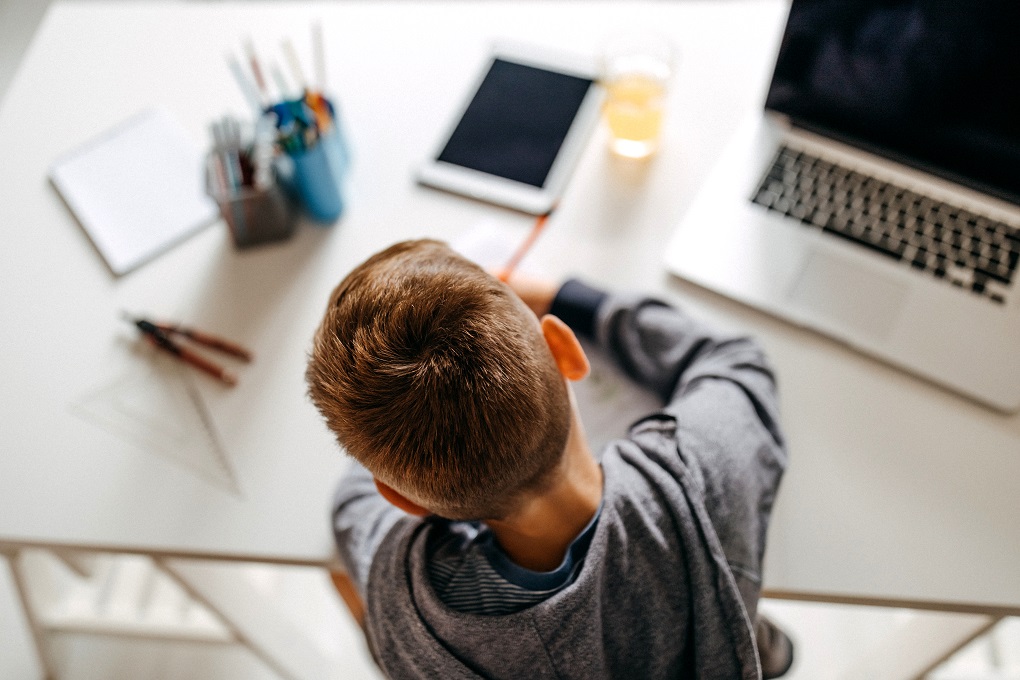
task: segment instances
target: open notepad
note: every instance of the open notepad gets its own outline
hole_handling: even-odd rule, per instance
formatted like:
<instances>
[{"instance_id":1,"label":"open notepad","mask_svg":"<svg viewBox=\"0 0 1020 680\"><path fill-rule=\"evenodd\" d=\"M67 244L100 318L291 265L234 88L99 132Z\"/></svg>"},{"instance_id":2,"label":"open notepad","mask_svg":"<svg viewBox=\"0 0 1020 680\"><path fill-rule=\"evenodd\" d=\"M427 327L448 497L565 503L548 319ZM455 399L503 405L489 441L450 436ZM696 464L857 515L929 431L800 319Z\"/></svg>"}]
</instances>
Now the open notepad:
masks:
<instances>
[{"instance_id":1,"label":"open notepad","mask_svg":"<svg viewBox=\"0 0 1020 680\"><path fill-rule=\"evenodd\" d=\"M593 344L581 340L591 365L591 371L587 378L571 384L591 451L599 458L605 445L612 440L625 436L630 425L640 418L661 408L662 404L658 397L635 383ZM462 234L451 242L451 248L489 270L497 269L504 265L531 228L520 230L493 220L479 223ZM542 273L525 257L516 269L521 273L541 277Z\"/></svg>"},{"instance_id":2,"label":"open notepad","mask_svg":"<svg viewBox=\"0 0 1020 680\"><path fill-rule=\"evenodd\" d=\"M212 222L217 217L217 206L204 192L202 152L179 123L166 111L150 110L133 117L109 132L77 149L55 162L49 173L50 179L114 274L121 275L139 266Z\"/></svg>"}]
</instances>

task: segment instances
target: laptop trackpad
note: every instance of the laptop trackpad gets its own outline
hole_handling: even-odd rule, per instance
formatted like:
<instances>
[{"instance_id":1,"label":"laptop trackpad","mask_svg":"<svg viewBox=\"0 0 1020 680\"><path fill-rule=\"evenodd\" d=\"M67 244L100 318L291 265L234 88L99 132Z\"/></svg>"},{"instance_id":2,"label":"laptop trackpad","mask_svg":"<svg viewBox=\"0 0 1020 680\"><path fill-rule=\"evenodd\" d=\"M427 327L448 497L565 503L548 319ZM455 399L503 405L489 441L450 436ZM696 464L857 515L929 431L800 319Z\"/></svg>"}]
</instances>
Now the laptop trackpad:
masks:
<instances>
[{"instance_id":1,"label":"laptop trackpad","mask_svg":"<svg viewBox=\"0 0 1020 680\"><path fill-rule=\"evenodd\" d=\"M789 292L789 301L798 308L809 313L809 317L822 322L829 327L843 328L876 339L886 338L894 327L909 289L905 284L882 275L871 268L819 251L811 251L805 265Z\"/></svg>"}]
</instances>

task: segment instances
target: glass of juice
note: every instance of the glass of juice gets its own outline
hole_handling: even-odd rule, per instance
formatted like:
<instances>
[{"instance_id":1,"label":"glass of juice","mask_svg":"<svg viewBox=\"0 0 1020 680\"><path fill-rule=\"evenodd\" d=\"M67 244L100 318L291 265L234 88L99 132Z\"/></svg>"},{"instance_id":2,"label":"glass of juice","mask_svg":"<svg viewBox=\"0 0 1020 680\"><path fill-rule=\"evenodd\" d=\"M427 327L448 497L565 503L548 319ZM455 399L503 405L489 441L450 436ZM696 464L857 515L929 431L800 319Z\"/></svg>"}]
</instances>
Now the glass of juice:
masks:
<instances>
[{"instance_id":1,"label":"glass of juice","mask_svg":"<svg viewBox=\"0 0 1020 680\"><path fill-rule=\"evenodd\" d=\"M607 91L604 113L611 135L610 145L614 152L627 158L644 158L653 154L659 146L668 84L674 68L674 49L663 35L642 32L619 35L607 41L602 54L602 79Z\"/></svg>"}]
</instances>

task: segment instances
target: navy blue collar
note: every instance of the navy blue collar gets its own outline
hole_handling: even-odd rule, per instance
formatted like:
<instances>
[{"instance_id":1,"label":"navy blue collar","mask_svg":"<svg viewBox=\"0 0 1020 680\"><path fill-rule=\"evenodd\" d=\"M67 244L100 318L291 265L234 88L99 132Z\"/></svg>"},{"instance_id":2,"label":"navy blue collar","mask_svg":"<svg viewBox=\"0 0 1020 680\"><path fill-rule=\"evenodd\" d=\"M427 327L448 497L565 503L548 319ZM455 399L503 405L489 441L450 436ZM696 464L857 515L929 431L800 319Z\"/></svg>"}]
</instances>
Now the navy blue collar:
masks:
<instances>
[{"instance_id":1,"label":"navy blue collar","mask_svg":"<svg viewBox=\"0 0 1020 680\"><path fill-rule=\"evenodd\" d=\"M487 534L480 542L480 547L490 564L496 572L510 583L532 591L548 591L564 586L571 580L586 554L604 505L600 502L598 509L587 525L570 544L560 565L553 570L545 572L531 570L514 563L499 545L493 532L487 526L483 529Z\"/></svg>"}]
</instances>

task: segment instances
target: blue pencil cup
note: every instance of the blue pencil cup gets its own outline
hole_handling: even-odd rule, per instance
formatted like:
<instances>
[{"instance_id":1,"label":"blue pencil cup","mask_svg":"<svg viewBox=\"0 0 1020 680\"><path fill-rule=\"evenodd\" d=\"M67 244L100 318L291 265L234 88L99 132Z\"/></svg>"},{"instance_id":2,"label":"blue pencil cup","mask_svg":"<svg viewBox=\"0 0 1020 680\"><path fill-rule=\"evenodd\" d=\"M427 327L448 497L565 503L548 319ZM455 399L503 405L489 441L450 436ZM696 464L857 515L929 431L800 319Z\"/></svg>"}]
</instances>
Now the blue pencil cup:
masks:
<instances>
[{"instance_id":1,"label":"blue pencil cup","mask_svg":"<svg viewBox=\"0 0 1020 680\"><path fill-rule=\"evenodd\" d=\"M293 189L309 215L315 220L324 224L332 224L341 216L344 206L341 185L348 164L348 160L343 138L338 126L334 126L327 134L320 138L316 144L310 148L290 155L293 162Z\"/></svg>"}]
</instances>

